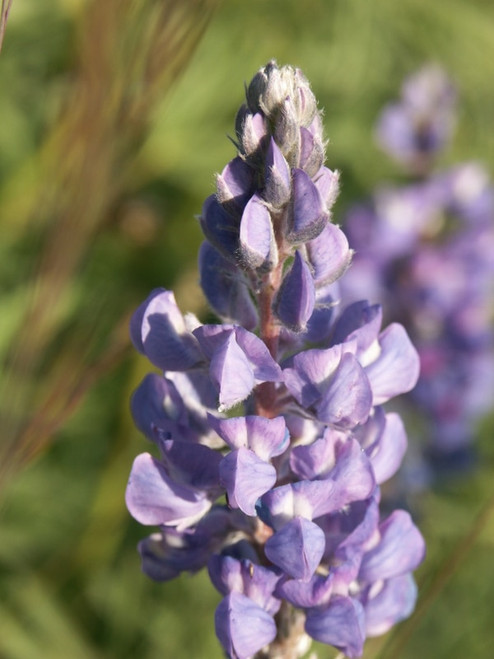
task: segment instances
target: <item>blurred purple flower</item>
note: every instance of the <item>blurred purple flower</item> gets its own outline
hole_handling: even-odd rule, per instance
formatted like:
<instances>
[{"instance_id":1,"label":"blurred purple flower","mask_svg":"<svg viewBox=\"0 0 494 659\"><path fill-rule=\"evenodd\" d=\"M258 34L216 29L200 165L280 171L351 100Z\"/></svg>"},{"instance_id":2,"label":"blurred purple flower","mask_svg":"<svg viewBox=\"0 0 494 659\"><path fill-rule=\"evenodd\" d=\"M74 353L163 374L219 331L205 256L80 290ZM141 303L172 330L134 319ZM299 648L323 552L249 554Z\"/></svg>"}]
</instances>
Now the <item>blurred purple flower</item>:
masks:
<instances>
[{"instance_id":1,"label":"blurred purple flower","mask_svg":"<svg viewBox=\"0 0 494 659\"><path fill-rule=\"evenodd\" d=\"M432 170L432 156L439 153L451 135L455 110L455 95L446 75L436 67L428 67L405 82L400 103L385 109L378 125L378 131L382 144L414 174L420 173L422 178L402 187L379 188L368 203L350 209L346 222L350 245L356 252L352 267L339 282L342 299L348 302L370 296L381 301L388 320L397 320L406 328L420 356L421 374L417 387L407 398L408 404L426 420L429 442L425 449L439 467L443 460L445 465L456 455L467 456L478 420L491 409L494 398L494 333L492 328L494 281L494 186L484 168L479 163L466 163L438 172ZM426 126L430 136L427 149L420 145L420 132ZM421 158L421 169L415 166Z\"/></svg>"}]
</instances>

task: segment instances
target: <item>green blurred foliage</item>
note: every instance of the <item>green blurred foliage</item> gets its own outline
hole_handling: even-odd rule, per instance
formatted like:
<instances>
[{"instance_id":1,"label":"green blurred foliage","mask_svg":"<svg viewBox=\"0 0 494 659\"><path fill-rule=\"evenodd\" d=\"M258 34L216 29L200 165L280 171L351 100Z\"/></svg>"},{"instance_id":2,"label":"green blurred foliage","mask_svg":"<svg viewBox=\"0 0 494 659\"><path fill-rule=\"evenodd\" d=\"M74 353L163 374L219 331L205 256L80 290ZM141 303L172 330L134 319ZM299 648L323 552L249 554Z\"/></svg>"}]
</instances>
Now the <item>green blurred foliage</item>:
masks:
<instances>
[{"instance_id":1,"label":"green blurred foliage","mask_svg":"<svg viewBox=\"0 0 494 659\"><path fill-rule=\"evenodd\" d=\"M444 65L460 89L461 113L458 135L444 162L480 158L494 172L494 5L488 0L305 0L233 0L220 4L214 1L90 0L14 0L0 59L0 252L0 406L2 433L0 451L0 657L7 659L118 658L218 658L222 655L213 633L213 610L219 599L204 574L155 585L141 575L135 545L146 532L129 518L122 499L132 459L148 447L129 419L128 397L149 366L129 348L126 325L131 310L156 286L174 287L182 309L205 314L194 261L201 237L195 216L214 186L214 176L235 153L231 141L235 113L243 98L243 82L271 58L303 68L325 112L329 166L342 170L343 189L334 217L353 199L367 195L377 182L397 176L392 165L376 148L371 131L381 104L395 96L404 76L431 60ZM494 600L492 492L492 424L486 423L479 444L479 469L475 474L426 495L419 523L428 539L429 557L419 572L422 593L417 615L387 637L369 643L365 658L488 659L494 651L494 630L489 619ZM317 646L320 658L334 656L333 651Z\"/></svg>"}]
</instances>

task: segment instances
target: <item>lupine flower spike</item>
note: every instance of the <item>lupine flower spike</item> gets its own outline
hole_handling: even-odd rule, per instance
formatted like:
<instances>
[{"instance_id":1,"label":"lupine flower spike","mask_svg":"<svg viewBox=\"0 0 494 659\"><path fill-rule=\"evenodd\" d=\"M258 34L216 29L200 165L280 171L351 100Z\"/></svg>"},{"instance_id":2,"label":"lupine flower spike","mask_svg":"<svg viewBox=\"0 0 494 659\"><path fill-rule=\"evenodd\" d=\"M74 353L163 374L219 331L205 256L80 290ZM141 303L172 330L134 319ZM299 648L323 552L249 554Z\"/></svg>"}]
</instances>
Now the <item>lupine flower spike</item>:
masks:
<instances>
[{"instance_id":1,"label":"lupine flower spike","mask_svg":"<svg viewBox=\"0 0 494 659\"><path fill-rule=\"evenodd\" d=\"M424 558L424 541L407 512L396 510L384 520L379 515L380 485L397 471L407 444L401 419L381 407L389 399L413 388L418 376L418 356L401 325L381 329L381 306L360 302L338 311L333 284L349 266L352 254L344 234L331 220L331 209L338 190L338 173L326 167L321 115L308 82L299 69L270 62L253 77L236 120L237 155L217 177L217 191L205 201L200 220L206 238L199 255L201 286L220 323L203 325L193 316L182 316L170 291L156 289L132 316L131 333L135 345L164 375L148 374L132 398L132 412L137 426L154 444L154 451L136 457L125 496L129 511L140 523L160 528L139 545L144 573L161 582L205 567L222 598L215 614L216 635L230 659L302 657L313 638L336 647L348 657L361 657L366 637L381 634L412 612L417 592L411 573Z\"/></svg>"}]
</instances>

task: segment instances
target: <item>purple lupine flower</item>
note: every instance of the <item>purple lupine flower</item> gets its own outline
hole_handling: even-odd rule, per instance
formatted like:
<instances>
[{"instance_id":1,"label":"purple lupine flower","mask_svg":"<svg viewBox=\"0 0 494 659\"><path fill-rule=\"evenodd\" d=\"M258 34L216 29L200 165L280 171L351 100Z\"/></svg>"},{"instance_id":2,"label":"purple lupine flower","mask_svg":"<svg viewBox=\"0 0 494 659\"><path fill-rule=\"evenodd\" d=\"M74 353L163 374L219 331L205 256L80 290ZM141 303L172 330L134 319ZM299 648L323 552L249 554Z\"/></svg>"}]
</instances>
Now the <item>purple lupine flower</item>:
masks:
<instances>
[{"instance_id":1,"label":"purple lupine flower","mask_svg":"<svg viewBox=\"0 0 494 659\"><path fill-rule=\"evenodd\" d=\"M340 311L333 286L350 264L353 253L343 232L329 220L338 189L338 174L325 167L321 116L307 80L299 70L270 63L254 76L236 120L237 155L217 177L217 192L206 200L200 220L206 239L199 253L201 285L220 322L206 325L178 310L172 292L156 289L131 319L131 335L136 348L164 373L148 375L133 395L131 406L136 425L155 444L160 457L145 453L135 459L125 497L130 513L140 522L160 529L138 545L145 574L164 582L185 571L194 572L206 566L212 582L222 597L215 614L215 633L230 659L302 657L314 638L340 649L349 657L361 656L366 636L380 634L411 613L417 593L411 573L423 559L424 541L407 513L398 510L380 522L380 485L398 470L408 441L398 414L385 412L381 404L413 387L418 375L418 356L402 326L393 324L383 330L381 306L360 302Z\"/></svg>"},{"instance_id":2,"label":"purple lupine flower","mask_svg":"<svg viewBox=\"0 0 494 659\"><path fill-rule=\"evenodd\" d=\"M455 105L451 81L436 67L425 69L406 81L400 103L385 109L378 123L378 130L383 146L395 157L399 156L412 175L421 174L421 178L401 187L381 186L367 204L350 208L346 222L349 241L356 252L353 265L338 284L342 297L347 302L371 296L381 301L388 321L396 320L406 327L420 356L421 376L418 385L407 398L408 406L426 422L428 439L424 452L433 465L442 471L472 463L471 446L478 420L491 409L494 398L494 333L492 328L494 279L494 186L485 169L478 163L464 163L442 171L432 171L433 155L439 153L451 135ZM428 156L419 146L420 116L434 137L430 142ZM413 166L421 160L421 168Z\"/></svg>"}]
</instances>

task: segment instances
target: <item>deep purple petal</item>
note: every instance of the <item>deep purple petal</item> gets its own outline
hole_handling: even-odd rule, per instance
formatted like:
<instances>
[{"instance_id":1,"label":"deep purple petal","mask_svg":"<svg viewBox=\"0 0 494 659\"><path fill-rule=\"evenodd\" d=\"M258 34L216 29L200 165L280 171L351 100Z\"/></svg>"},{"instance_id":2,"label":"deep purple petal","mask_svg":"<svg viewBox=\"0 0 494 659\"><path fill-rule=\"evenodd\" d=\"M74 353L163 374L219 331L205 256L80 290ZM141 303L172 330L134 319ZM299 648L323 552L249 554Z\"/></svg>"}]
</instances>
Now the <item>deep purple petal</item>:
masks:
<instances>
[{"instance_id":1,"label":"deep purple petal","mask_svg":"<svg viewBox=\"0 0 494 659\"><path fill-rule=\"evenodd\" d=\"M183 316L177 306L173 292L162 289L156 289L138 309L131 320L131 335L135 346L143 351L153 364L164 371L185 371L199 365L203 360L196 341L186 328ZM139 342L138 327L139 320L141 322Z\"/></svg>"},{"instance_id":2,"label":"deep purple petal","mask_svg":"<svg viewBox=\"0 0 494 659\"><path fill-rule=\"evenodd\" d=\"M277 632L276 625L271 615L246 596L240 593L232 592L219 603L215 615L215 626L216 634L227 654L238 659L248 659L275 639Z\"/></svg>"},{"instance_id":3,"label":"deep purple petal","mask_svg":"<svg viewBox=\"0 0 494 659\"><path fill-rule=\"evenodd\" d=\"M258 458L254 452L244 447L233 451L223 458L219 466L220 480L227 491L229 504L234 508L239 508L246 514L252 516L256 515L255 505L259 497L268 491L275 484L277 475L276 470L272 465Z\"/></svg>"},{"instance_id":4,"label":"deep purple petal","mask_svg":"<svg viewBox=\"0 0 494 659\"><path fill-rule=\"evenodd\" d=\"M273 593L281 575L272 568L264 567L247 559L239 560L231 556L223 555L212 555L208 562L208 570L211 581L222 595L227 595L231 592L238 592L245 595L273 616L277 612L281 603L277 598L273 597Z\"/></svg>"},{"instance_id":5,"label":"deep purple petal","mask_svg":"<svg viewBox=\"0 0 494 659\"><path fill-rule=\"evenodd\" d=\"M186 415L184 403L175 386L171 381L155 373L149 373L143 380L132 396L130 405L133 418L137 428L152 440L156 440L155 428L160 428L166 433L178 428L180 424L186 424Z\"/></svg>"},{"instance_id":6,"label":"deep purple petal","mask_svg":"<svg viewBox=\"0 0 494 659\"><path fill-rule=\"evenodd\" d=\"M293 331L299 332L305 329L307 322L313 313L315 302L315 293L314 284L309 267L297 249L292 266L284 277L274 303L274 311L279 320L287 327Z\"/></svg>"},{"instance_id":7,"label":"deep purple petal","mask_svg":"<svg viewBox=\"0 0 494 659\"><path fill-rule=\"evenodd\" d=\"M382 583L377 584L378 590L374 594L375 588L371 587L368 597L364 602L366 630L367 635L371 637L384 634L394 625L405 618L409 617L415 607L417 596L417 587L411 574L405 574L390 579Z\"/></svg>"},{"instance_id":8,"label":"deep purple petal","mask_svg":"<svg viewBox=\"0 0 494 659\"><path fill-rule=\"evenodd\" d=\"M376 360L365 367L366 374L370 381L373 393L373 405L379 405L400 394L410 391L416 384L419 374L420 365L418 355L403 327L397 323L393 323L382 332L379 337L380 353Z\"/></svg>"},{"instance_id":9,"label":"deep purple petal","mask_svg":"<svg viewBox=\"0 0 494 659\"><path fill-rule=\"evenodd\" d=\"M214 195L210 195L204 203L200 219L201 227L205 236L210 243L228 259L235 262L239 244L239 220L235 217L227 212L218 201Z\"/></svg>"},{"instance_id":10,"label":"deep purple petal","mask_svg":"<svg viewBox=\"0 0 494 659\"><path fill-rule=\"evenodd\" d=\"M210 425L229 446L234 449L243 447L250 449L262 460L267 461L285 451L289 442L289 436L284 417L277 417L272 419L251 415L240 417L233 417L225 419L220 419L209 415Z\"/></svg>"},{"instance_id":11,"label":"deep purple petal","mask_svg":"<svg viewBox=\"0 0 494 659\"><path fill-rule=\"evenodd\" d=\"M278 258L273 227L270 214L265 204L256 192L251 198L245 207L242 216L240 226L240 252L244 263L251 269L258 269L266 271L271 269L276 265Z\"/></svg>"},{"instance_id":12,"label":"deep purple petal","mask_svg":"<svg viewBox=\"0 0 494 659\"><path fill-rule=\"evenodd\" d=\"M220 317L228 322L236 322L250 330L254 329L258 323L258 314L250 294L248 285L239 269L233 264L222 256L208 241L203 241L199 253L199 266L201 287L209 303L213 309Z\"/></svg>"},{"instance_id":13,"label":"deep purple petal","mask_svg":"<svg viewBox=\"0 0 494 659\"><path fill-rule=\"evenodd\" d=\"M222 205L231 210L240 214L251 195L254 185L254 170L247 164L243 158L237 156L227 164L220 175L217 175L217 199Z\"/></svg>"},{"instance_id":14,"label":"deep purple petal","mask_svg":"<svg viewBox=\"0 0 494 659\"><path fill-rule=\"evenodd\" d=\"M308 611L305 626L306 632L316 640L333 646L344 653L348 658L353 659L362 655L365 638L365 615L361 604L353 598L334 595L326 608L316 608Z\"/></svg>"},{"instance_id":15,"label":"deep purple petal","mask_svg":"<svg viewBox=\"0 0 494 659\"><path fill-rule=\"evenodd\" d=\"M359 580L370 583L378 580L391 578L413 570L421 563L425 554L425 544L422 536L413 522L409 513L402 510L395 510L379 527L381 538L378 544L364 555L359 574Z\"/></svg>"},{"instance_id":16,"label":"deep purple petal","mask_svg":"<svg viewBox=\"0 0 494 659\"><path fill-rule=\"evenodd\" d=\"M167 581L177 577L183 572L196 572L206 566L211 549L207 543L195 544L188 542L187 530L183 533L178 533L173 529L167 529L159 533L155 533L138 543L138 550L141 557L142 570L147 576L156 581Z\"/></svg>"},{"instance_id":17,"label":"deep purple petal","mask_svg":"<svg viewBox=\"0 0 494 659\"><path fill-rule=\"evenodd\" d=\"M204 515L211 507L211 501L206 497L204 492L171 481L162 465L149 454L145 453L140 455L135 459L131 472L125 496L128 509L132 516L143 525L173 525L180 529L184 528L194 523Z\"/></svg>"},{"instance_id":18,"label":"deep purple petal","mask_svg":"<svg viewBox=\"0 0 494 659\"><path fill-rule=\"evenodd\" d=\"M141 354L145 354L145 350L142 335L142 324L145 311L150 301L155 297L165 291L165 289L157 288L152 291L146 299L139 306L134 312L131 317L129 325L130 337L134 346Z\"/></svg>"},{"instance_id":19,"label":"deep purple petal","mask_svg":"<svg viewBox=\"0 0 494 659\"><path fill-rule=\"evenodd\" d=\"M302 243L315 238L320 234L329 219L329 214L318 190L308 174L301 169L293 168L292 173L293 197L293 204L291 220L291 224L286 238L293 244Z\"/></svg>"},{"instance_id":20,"label":"deep purple petal","mask_svg":"<svg viewBox=\"0 0 494 659\"><path fill-rule=\"evenodd\" d=\"M163 460L170 478L177 482L194 487L200 490L205 490L218 488L219 482L219 465L222 458L221 454L206 446L194 442L175 440L164 440L160 444Z\"/></svg>"},{"instance_id":21,"label":"deep purple petal","mask_svg":"<svg viewBox=\"0 0 494 659\"><path fill-rule=\"evenodd\" d=\"M320 527L307 519L297 516L268 539L265 544L265 553L268 559L288 575L294 578L306 581L312 577L319 564L325 548L325 539L324 534Z\"/></svg>"}]
</instances>

